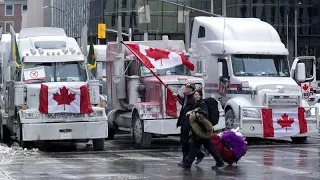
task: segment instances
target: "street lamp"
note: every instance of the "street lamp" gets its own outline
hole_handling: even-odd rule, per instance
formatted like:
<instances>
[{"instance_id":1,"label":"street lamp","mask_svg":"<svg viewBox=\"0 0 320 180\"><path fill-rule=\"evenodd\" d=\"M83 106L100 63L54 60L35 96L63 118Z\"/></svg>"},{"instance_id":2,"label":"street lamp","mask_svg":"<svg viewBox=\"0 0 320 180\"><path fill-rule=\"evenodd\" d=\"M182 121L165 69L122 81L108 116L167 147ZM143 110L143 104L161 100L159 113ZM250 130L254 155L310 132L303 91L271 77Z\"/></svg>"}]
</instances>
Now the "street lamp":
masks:
<instances>
[{"instance_id":1,"label":"street lamp","mask_svg":"<svg viewBox=\"0 0 320 180\"><path fill-rule=\"evenodd\" d=\"M297 57L297 9L295 5L294 15L295 13L295 57ZM302 5L302 3L303 2L299 1L298 5Z\"/></svg>"},{"instance_id":2,"label":"street lamp","mask_svg":"<svg viewBox=\"0 0 320 180\"><path fill-rule=\"evenodd\" d=\"M44 8L42 9L50 8L55 9L63 13L64 15L63 16L63 20L66 25L67 21L67 15L66 11L63 10L54 6L45 6L41 8ZM51 17L53 15L51 12ZM59 23L60 26L62 23ZM66 26L64 28L68 29L66 27Z\"/></svg>"}]
</instances>

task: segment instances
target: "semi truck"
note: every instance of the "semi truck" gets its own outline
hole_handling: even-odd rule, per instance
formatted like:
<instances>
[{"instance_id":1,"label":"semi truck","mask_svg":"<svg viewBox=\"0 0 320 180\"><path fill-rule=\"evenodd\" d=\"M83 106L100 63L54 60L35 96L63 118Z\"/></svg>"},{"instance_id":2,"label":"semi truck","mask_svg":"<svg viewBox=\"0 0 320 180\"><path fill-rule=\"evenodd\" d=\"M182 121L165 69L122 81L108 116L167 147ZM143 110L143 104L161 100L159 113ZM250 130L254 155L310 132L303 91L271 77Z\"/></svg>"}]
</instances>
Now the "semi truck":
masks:
<instances>
[{"instance_id":1,"label":"semi truck","mask_svg":"<svg viewBox=\"0 0 320 180\"><path fill-rule=\"evenodd\" d=\"M319 126L318 108L309 104L303 96L301 89L297 83L304 83L309 77L306 78L306 65L298 62L304 59L297 57L294 69L294 78L291 77L288 59L287 60L288 51L281 41L277 32L271 25L256 18L237 18L215 17L206 17L200 16L194 18L191 24L191 57L191 62L197 65L197 69L193 72L202 74L205 80L205 91L207 96L215 96L220 100L225 112L225 120L227 129L239 127L242 134L247 137L264 137L263 132L262 116L261 109L265 108L269 108L273 111L280 111L289 108L295 108L302 107L306 110L304 114L307 122L308 132L291 136L292 142L304 142L310 134L317 134Z\"/></svg>"},{"instance_id":2,"label":"semi truck","mask_svg":"<svg viewBox=\"0 0 320 180\"><path fill-rule=\"evenodd\" d=\"M106 63L106 77L107 85L106 92L108 99L107 104L108 108L109 136L114 135L115 130L121 130L130 132L133 139L138 148L146 148L150 146L153 137L163 137L180 134L180 128L176 127L178 117L181 106L178 101L176 102L177 112L175 115L169 114L166 108L167 98L170 98L170 93L160 81L141 63L137 59L125 46L116 42L108 42L107 46ZM186 83L194 83L197 89L204 88L204 80L202 77L192 76L183 64L175 67L161 70L155 70L155 72L163 82L174 92L178 94L183 95L184 88ZM175 52L185 52L185 45L183 40L169 40L165 35L162 40L146 41L129 41L123 43L133 43ZM219 122L214 128L217 130L225 128L223 108L220 115Z\"/></svg>"},{"instance_id":3,"label":"semi truck","mask_svg":"<svg viewBox=\"0 0 320 180\"><path fill-rule=\"evenodd\" d=\"M34 142L41 141L60 141L85 142L92 139L94 150L104 150L104 141L108 134L108 121L105 110L101 104L99 96L99 81L91 78L87 65L86 58L82 53L79 46L74 38L67 36L64 30L60 28L48 27L25 28L20 31L19 36L15 33L12 27L10 27L10 38L2 39L1 43L3 43L6 49L4 53L2 67L2 83L1 93L2 97L0 115L0 123L1 141L8 142L13 140L18 142L22 148L31 148Z\"/></svg>"}]
</instances>

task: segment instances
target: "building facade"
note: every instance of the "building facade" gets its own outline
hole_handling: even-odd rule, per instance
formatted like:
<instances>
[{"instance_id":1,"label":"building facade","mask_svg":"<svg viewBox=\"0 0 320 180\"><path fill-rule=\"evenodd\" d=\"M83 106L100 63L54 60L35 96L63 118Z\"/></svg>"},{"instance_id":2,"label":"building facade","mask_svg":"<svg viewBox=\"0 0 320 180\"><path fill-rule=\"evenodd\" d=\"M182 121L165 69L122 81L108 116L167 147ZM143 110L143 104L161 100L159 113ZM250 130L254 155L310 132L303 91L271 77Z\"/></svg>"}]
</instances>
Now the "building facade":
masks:
<instances>
[{"instance_id":1,"label":"building facade","mask_svg":"<svg viewBox=\"0 0 320 180\"><path fill-rule=\"evenodd\" d=\"M39 0L33 1L35 0L30 0L27 2L27 6L29 7L27 11L22 14L22 26L23 28L38 27L47 27L51 26L51 9L47 8L48 7L51 5L51 1L49 0Z\"/></svg>"},{"instance_id":2,"label":"building facade","mask_svg":"<svg viewBox=\"0 0 320 180\"><path fill-rule=\"evenodd\" d=\"M89 0L51 0L51 4L50 8L52 12L52 26L55 27L60 27L64 28L67 34L68 35L74 37L78 39L81 37L81 33L83 25L88 23L88 18L90 10L89 7Z\"/></svg>"},{"instance_id":3,"label":"building facade","mask_svg":"<svg viewBox=\"0 0 320 180\"><path fill-rule=\"evenodd\" d=\"M178 12L184 9L158 0L146 0L142 1L136 0L81 0L81 3L77 1L77 6L66 5L73 0L52 0L55 2L64 1L65 5L61 2L53 5L65 11L70 10L67 12L77 11L76 17L81 19L80 22L88 21L89 35L96 39L97 35L97 23L106 23L108 29L117 29L117 15L121 12L122 20L122 24L123 32L128 32L129 27L133 29L133 40L142 40L144 32L148 32L148 39L160 39L162 35L169 35L169 39L184 39L184 24L178 23ZM295 53L294 51L295 47L294 39L295 33L295 18L297 21L297 38L298 36L297 51L297 55L311 55L320 56L320 0L230 0L226 0L226 13L227 17L251 17L258 18L271 24L278 32L283 42L289 50L291 61ZM222 14L222 0L213 0L213 10L211 7L211 0L170 0L170 1L210 12L212 10L216 14ZM145 4L150 5L151 21L149 24L140 24L138 18L138 10ZM70 29L72 33L80 30L76 27L79 20L72 20L73 16L69 20L65 20L58 16L56 18L61 22L53 25L58 25L62 22L68 22L66 27ZM108 32L106 40L102 40L99 42L103 44L109 40L115 40L117 34ZM196 12L190 12L190 18L204 14ZM119 1L121 11L118 11L117 5ZM74 37L80 37L78 32ZM56 13L62 14L62 11Z\"/></svg>"},{"instance_id":4,"label":"building facade","mask_svg":"<svg viewBox=\"0 0 320 180\"><path fill-rule=\"evenodd\" d=\"M21 28L22 16L22 12L27 10L27 0L4 0L0 2L0 26L4 27L3 28L3 33L9 33L10 31L10 25L12 25L15 31L18 32L19 32Z\"/></svg>"}]
</instances>

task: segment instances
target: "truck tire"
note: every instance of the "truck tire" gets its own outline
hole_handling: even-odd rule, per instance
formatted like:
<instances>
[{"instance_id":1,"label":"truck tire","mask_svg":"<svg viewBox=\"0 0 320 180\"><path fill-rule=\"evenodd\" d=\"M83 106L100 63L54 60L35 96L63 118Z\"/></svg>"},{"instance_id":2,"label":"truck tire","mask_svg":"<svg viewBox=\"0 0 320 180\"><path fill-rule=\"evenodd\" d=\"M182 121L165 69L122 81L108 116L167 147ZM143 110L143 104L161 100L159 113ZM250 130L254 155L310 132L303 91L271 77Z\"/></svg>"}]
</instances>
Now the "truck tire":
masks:
<instances>
[{"instance_id":1,"label":"truck tire","mask_svg":"<svg viewBox=\"0 0 320 180\"><path fill-rule=\"evenodd\" d=\"M95 151L100 151L104 150L104 144L105 140L103 139L94 139L92 140L93 142L93 147Z\"/></svg>"},{"instance_id":2,"label":"truck tire","mask_svg":"<svg viewBox=\"0 0 320 180\"><path fill-rule=\"evenodd\" d=\"M307 137L291 137L291 139L294 144L298 144L303 143L307 140Z\"/></svg>"},{"instance_id":3,"label":"truck tire","mask_svg":"<svg viewBox=\"0 0 320 180\"><path fill-rule=\"evenodd\" d=\"M5 125L0 124L0 134L1 142L4 143L10 143L11 139L10 136L11 136L10 132Z\"/></svg>"},{"instance_id":4,"label":"truck tire","mask_svg":"<svg viewBox=\"0 0 320 180\"><path fill-rule=\"evenodd\" d=\"M113 140L114 138L115 133L115 129L108 127L108 135L107 139L109 140Z\"/></svg>"},{"instance_id":5,"label":"truck tire","mask_svg":"<svg viewBox=\"0 0 320 180\"><path fill-rule=\"evenodd\" d=\"M235 127L233 127L234 125L235 117L234 113L232 109L230 109L228 110L227 111L225 115L225 127L226 125L225 129L229 130Z\"/></svg>"},{"instance_id":6,"label":"truck tire","mask_svg":"<svg viewBox=\"0 0 320 180\"><path fill-rule=\"evenodd\" d=\"M138 114L136 114L134 115L133 124L133 137L135 141L136 146L139 148L144 149L142 148L147 148L149 147L151 143L152 135L153 134L144 132L144 124L142 120L140 119Z\"/></svg>"}]
</instances>

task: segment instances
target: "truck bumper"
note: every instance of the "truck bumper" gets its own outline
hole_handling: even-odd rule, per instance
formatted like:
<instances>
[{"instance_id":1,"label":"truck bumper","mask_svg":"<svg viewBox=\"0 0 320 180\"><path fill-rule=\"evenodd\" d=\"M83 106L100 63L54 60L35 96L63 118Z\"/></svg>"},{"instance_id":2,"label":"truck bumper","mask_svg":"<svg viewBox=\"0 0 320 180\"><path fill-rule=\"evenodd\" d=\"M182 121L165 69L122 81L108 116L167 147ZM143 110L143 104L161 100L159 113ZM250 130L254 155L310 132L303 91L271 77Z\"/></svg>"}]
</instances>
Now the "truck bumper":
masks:
<instances>
[{"instance_id":1,"label":"truck bumper","mask_svg":"<svg viewBox=\"0 0 320 180\"><path fill-rule=\"evenodd\" d=\"M144 132L152 133L156 134L167 135L171 135L180 134L180 127L178 128L176 127L177 119L155 119L153 120L143 120L144 122Z\"/></svg>"},{"instance_id":2,"label":"truck bumper","mask_svg":"<svg viewBox=\"0 0 320 180\"><path fill-rule=\"evenodd\" d=\"M96 122L81 122L59 123L52 123L30 124L22 124L23 141L27 141L50 140L71 140L92 139L107 138L108 134L108 121L98 121Z\"/></svg>"}]
</instances>

